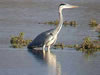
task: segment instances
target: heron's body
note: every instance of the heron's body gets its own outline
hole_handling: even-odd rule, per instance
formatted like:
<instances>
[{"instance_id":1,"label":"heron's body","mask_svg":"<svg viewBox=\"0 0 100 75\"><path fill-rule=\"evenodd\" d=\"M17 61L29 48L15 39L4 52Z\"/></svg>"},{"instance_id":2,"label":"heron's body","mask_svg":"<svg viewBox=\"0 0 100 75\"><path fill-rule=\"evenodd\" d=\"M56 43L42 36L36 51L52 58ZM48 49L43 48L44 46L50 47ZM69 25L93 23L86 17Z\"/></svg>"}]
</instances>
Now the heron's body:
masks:
<instances>
[{"instance_id":1,"label":"heron's body","mask_svg":"<svg viewBox=\"0 0 100 75\"><path fill-rule=\"evenodd\" d=\"M60 31L62 27L63 22L63 18L62 11L64 8L75 8L78 6L74 6L67 4L60 4L59 9L59 23L57 27L53 29L48 30L39 34L28 46L28 48L40 47L44 47L43 48L44 51L45 47L48 47L48 51L49 50L51 45L54 45L57 39L58 34Z\"/></svg>"},{"instance_id":2,"label":"heron's body","mask_svg":"<svg viewBox=\"0 0 100 75\"><path fill-rule=\"evenodd\" d=\"M39 34L28 46L30 47L34 46L32 47L43 47L44 44L49 37L52 37L52 35L50 34L53 29L49 29L51 30L48 30ZM41 37L42 36L44 37Z\"/></svg>"}]
</instances>

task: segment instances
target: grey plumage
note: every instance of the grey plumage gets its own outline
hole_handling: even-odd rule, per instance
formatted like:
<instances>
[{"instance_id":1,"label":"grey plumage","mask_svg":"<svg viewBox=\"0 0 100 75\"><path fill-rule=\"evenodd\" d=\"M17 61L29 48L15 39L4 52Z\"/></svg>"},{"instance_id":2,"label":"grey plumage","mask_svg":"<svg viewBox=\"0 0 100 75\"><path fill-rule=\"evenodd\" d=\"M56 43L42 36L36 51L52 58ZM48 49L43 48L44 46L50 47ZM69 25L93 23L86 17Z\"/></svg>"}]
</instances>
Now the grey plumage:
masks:
<instances>
[{"instance_id":1,"label":"grey plumage","mask_svg":"<svg viewBox=\"0 0 100 75\"><path fill-rule=\"evenodd\" d=\"M41 47L43 46L46 40L46 38L48 38L51 34L52 36L52 31L55 29L52 29L48 30L39 34L28 46L28 48Z\"/></svg>"}]
</instances>

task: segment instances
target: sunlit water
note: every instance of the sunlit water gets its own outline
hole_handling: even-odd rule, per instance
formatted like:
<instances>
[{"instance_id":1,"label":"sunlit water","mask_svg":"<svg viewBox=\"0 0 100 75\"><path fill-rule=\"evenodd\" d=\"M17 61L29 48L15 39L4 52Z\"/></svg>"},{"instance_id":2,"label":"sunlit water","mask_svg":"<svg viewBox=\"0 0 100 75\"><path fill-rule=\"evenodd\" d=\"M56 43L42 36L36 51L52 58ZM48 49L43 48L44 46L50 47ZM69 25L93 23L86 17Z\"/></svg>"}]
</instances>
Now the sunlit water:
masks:
<instances>
[{"instance_id":1,"label":"sunlit water","mask_svg":"<svg viewBox=\"0 0 100 75\"><path fill-rule=\"evenodd\" d=\"M65 48L64 50L59 49L57 50L51 49L51 51L50 53L46 52L46 54L35 54L31 52L28 51L27 48L17 49L10 48L10 44L9 40L11 35L17 36L19 32L25 32L25 39L33 39L41 32L55 27L53 25L49 26L51 25L38 24L48 21L52 21L58 19L58 5L61 3L69 3L71 4L80 6L79 8L73 9L63 10L64 20L70 21L72 20L76 20L78 24L78 25L76 28L68 26L66 27L63 26L58 38L57 42L62 42L66 44L78 44L82 42L84 37L89 36L93 39L98 39L96 36L99 34L91 30L93 29L88 26L90 19L96 19L99 24L100 22L100 1L98 0L58 0L40 0L42 1L36 0L0 0L0 75L100 75L100 60L100 53L97 53L92 56L87 57L83 54L80 52L78 52L74 49L69 48Z\"/></svg>"}]
</instances>

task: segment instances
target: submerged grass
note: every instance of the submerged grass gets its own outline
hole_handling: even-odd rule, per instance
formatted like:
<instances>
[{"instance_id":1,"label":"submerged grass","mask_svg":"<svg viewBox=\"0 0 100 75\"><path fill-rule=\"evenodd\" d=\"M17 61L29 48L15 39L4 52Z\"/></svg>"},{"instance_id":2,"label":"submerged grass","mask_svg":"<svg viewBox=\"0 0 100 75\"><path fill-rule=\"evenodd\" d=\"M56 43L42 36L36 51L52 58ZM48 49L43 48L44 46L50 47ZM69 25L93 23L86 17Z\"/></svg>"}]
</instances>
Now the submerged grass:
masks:
<instances>
[{"instance_id":1,"label":"submerged grass","mask_svg":"<svg viewBox=\"0 0 100 75\"><path fill-rule=\"evenodd\" d=\"M90 55L96 52L100 51L100 41L99 40L95 40L93 42L90 37L88 37L84 38L84 41L79 45L77 46L79 47L75 47L77 50L89 55Z\"/></svg>"},{"instance_id":2,"label":"submerged grass","mask_svg":"<svg viewBox=\"0 0 100 75\"><path fill-rule=\"evenodd\" d=\"M68 22L69 21L64 21L63 24L65 26L69 25L75 27L78 25L76 21L72 21ZM50 21L42 23L38 23L40 24L44 24L53 25L57 26L59 23L59 21L57 20L53 21Z\"/></svg>"},{"instance_id":3,"label":"submerged grass","mask_svg":"<svg viewBox=\"0 0 100 75\"><path fill-rule=\"evenodd\" d=\"M82 43L78 45L79 44L71 45L64 45L64 43L58 43L55 45L54 46L55 49L60 48L62 49L66 47L70 48L74 48L78 51L80 51L88 55L91 55L95 53L96 52L100 51L100 40L96 40L92 41L90 37L85 37Z\"/></svg>"},{"instance_id":4,"label":"submerged grass","mask_svg":"<svg viewBox=\"0 0 100 75\"><path fill-rule=\"evenodd\" d=\"M57 43L52 47L55 49L61 48L63 50L65 47L70 48L74 48L78 51L80 51L88 55L90 55L96 52L100 51L100 40L96 40L92 41L90 37L86 37L86 39L85 37L82 43L78 45L79 44L71 45L66 45L63 43ZM20 32L18 36L12 36L10 40L11 44L11 47L16 48L21 48L26 46L33 40L25 40L24 37L24 33L22 32Z\"/></svg>"},{"instance_id":5,"label":"submerged grass","mask_svg":"<svg viewBox=\"0 0 100 75\"><path fill-rule=\"evenodd\" d=\"M89 25L92 27L96 27L98 24L96 20L95 19L91 19Z\"/></svg>"},{"instance_id":6,"label":"submerged grass","mask_svg":"<svg viewBox=\"0 0 100 75\"><path fill-rule=\"evenodd\" d=\"M32 40L25 40L24 37L24 33L22 32L20 32L18 36L11 36L10 43L11 43L11 47L16 48L21 48L28 45Z\"/></svg>"}]
</instances>

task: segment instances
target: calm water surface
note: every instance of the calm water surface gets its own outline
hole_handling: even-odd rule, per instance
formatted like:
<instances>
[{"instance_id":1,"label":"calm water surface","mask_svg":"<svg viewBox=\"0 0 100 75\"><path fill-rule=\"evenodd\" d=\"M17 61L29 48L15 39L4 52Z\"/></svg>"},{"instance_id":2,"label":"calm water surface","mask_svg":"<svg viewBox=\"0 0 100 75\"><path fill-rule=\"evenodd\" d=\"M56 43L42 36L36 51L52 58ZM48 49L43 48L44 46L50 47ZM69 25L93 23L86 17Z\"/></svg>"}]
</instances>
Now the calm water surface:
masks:
<instances>
[{"instance_id":1,"label":"calm water surface","mask_svg":"<svg viewBox=\"0 0 100 75\"><path fill-rule=\"evenodd\" d=\"M98 0L79 0L75 1L71 0L61 0L63 1L57 0L11 0L0 0L0 75L100 75L100 53L97 53L92 56L88 57L87 57L83 54L80 52L78 52L74 49L69 48L65 48L64 50L59 49L57 50L51 49L51 51L50 53L46 52L44 55L42 52L34 54L34 52L31 52L27 50L27 48L20 49L16 49L10 48L10 42L9 42L11 34L12 35L18 35L19 32L25 32L25 39L32 39L36 37L40 32L47 30L51 28L53 28L55 27L51 25L38 24L41 22L52 21L57 19L58 17L58 6L60 3L64 3L64 2L80 6L79 8L73 9L63 10L64 20L70 21L72 20L76 20L78 24L78 25L76 28L68 26L66 27L62 27L62 29L58 37L57 43L58 42L63 42L66 44L77 44L81 43L84 37L89 36L93 39L98 39L96 36L99 34L91 30L93 29L88 26L90 19L96 19L99 24L100 22L100 1ZM65 37L60 37L63 36Z\"/></svg>"}]
</instances>

